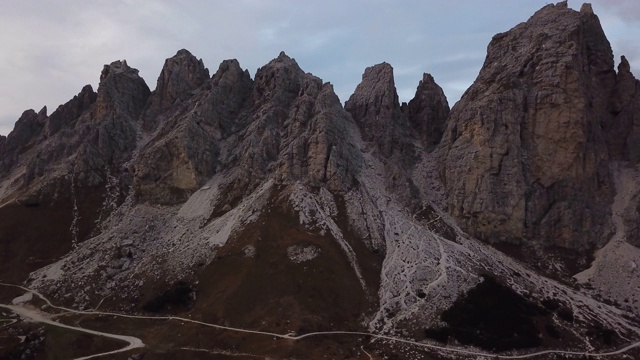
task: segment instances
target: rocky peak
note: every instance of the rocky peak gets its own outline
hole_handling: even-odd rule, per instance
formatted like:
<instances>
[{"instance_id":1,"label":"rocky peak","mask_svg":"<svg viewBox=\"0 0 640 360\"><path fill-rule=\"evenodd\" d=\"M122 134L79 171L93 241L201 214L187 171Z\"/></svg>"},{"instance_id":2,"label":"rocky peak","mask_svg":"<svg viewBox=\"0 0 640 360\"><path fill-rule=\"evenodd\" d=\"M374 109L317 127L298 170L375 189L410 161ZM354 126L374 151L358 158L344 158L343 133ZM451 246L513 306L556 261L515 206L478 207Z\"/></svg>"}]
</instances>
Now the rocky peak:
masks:
<instances>
[{"instance_id":1,"label":"rocky peak","mask_svg":"<svg viewBox=\"0 0 640 360\"><path fill-rule=\"evenodd\" d=\"M14 128L3 141L2 150L0 160L0 173L7 171L18 159L25 149L29 147L37 140L41 133L47 118L47 110L45 105L38 113L31 109L24 111L15 124Z\"/></svg>"},{"instance_id":2,"label":"rocky peak","mask_svg":"<svg viewBox=\"0 0 640 360\"><path fill-rule=\"evenodd\" d=\"M42 128L43 123L46 118L46 107L45 107L37 113L32 109L24 111L15 124L14 129L7 135L6 146L8 150L12 150L22 146L26 146L28 144L38 136Z\"/></svg>"},{"instance_id":3,"label":"rocky peak","mask_svg":"<svg viewBox=\"0 0 640 360\"><path fill-rule=\"evenodd\" d=\"M619 64L614 87L609 100L608 109L612 116L606 119L603 123L603 129L607 135L607 142L610 154L613 159L620 160L634 160L640 157L640 114L640 83L631 72L630 65L626 58L623 55Z\"/></svg>"},{"instance_id":4,"label":"rocky peak","mask_svg":"<svg viewBox=\"0 0 640 360\"><path fill-rule=\"evenodd\" d=\"M618 71L616 77L616 85L613 93L611 97L610 111L615 115L617 115L622 112L624 108L632 102L636 92L636 77L632 74L629 63L625 56L622 56L618 67Z\"/></svg>"},{"instance_id":5,"label":"rocky peak","mask_svg":"<svg viewBox=\"0 0 640 360\"><path fill-rule=\"evenodd\" d=\"M38 121L43 122L47 117L47 108L48 107L44 106L43 107L37 114Z\"/></svg>"},{"instance_id":6,"label":"rocky peak","mask_svg":"<svg viewBox=\"0 0 640 360\"><path fill-rule=\"evenodd\" d=\"M248 70L243 70L237 59L223 60L212 79L212 85L229 90L235 87L236 84L243 83L248 85L252 83L252 81Z\"/></svg>"},{"instance_id":7,"label":"rocky peak","mask_svg":"<svg viewBox=\"0 0 640 360\"><path fill-rule=\"evenodd\" d=\"M418 86L415 95L406 108L406 111L410 125L418 135L422 143L426 145L427 149L431 148L439 143L443 133L446 120L449 115L450 109L445 95L442 89L430 74L424 72L423 77Z\"/></svg>"},{"instance_id":8,"label":"rocky peak","mask_svg":"<svg viewBox=\"0 0 640 360\"><path fill-rule=\"evenodd\" d=\"M237 60L224 60L210 81L204 83L201 90L195 92L181 100L180 106L175 106L160 112L157 116L150 112L145 113L145 128L148 121L162 122L162 126L154 135L154 141L149 142L140 150L140 154L135 163L135 190L139 200L166 204L184 201L216 172L224 168L223 159L220 159L220 150L229 136L243 129L247 121L239 121L238 116L247 104L252 91L253 83L248 72L242 69ZM236 150L237 142L228 148Z\"/></svg>"},{"instance_id":9,"label":"rocky peak","mask_svg":"<svg viewBox=\"0 0 640 360\"><path fill-rule=\"evenodd\" d=\"M97 97L98 117L111 111L134 119L138 118L144 107L150 94L150 90L144 81L138 74L138 70L128 66L127 62L123 60L114 62L109 65L104 65L100 78L100 82L97 93Z\"/></svg>"},{"instance_id":10,"label":"rocky peak","mask_svg":"<svg viewBox=\"0 0 640 360\"><path fill-rule=\"evenodd\" d=\"M324 186L336 192L343 192L349 189L362 164L362 157L350 136L350 130L353 125L343 107L331 84L327 83L322 84L321 80L314 77L308 77L303 84L303 89L288 111L289 115L284 123L287 131L281 139L271 139L279 143L280 151L276 160L277 166L276 181L281 184L291 184L295 182L305 183L315 187Z\"/></svg>"},{"instance_id":11,"label":"rocky peak","mask_svg":"<svg viewBox=\"0 0 640 360\"><path fill-rule=\"evenodd\" d=\"M100 81L101 85L110 75L125 73L132 77L138 77L138 70L132 68L128 66L126 60L117 60L108 65L105 64L101 72Z\"/></svg>"},{"instance_id":12,"label":"rocky peak","mask_svg":"<svg viewBox=\"0 0 640 360\"><path fill-rule=\"evenodd\" d=\"M392 66L384 62L373 66L366 68L361 81L353 94L345 104L345 110L349 112L360 128L364 139L369 142L375 143L379 151L385 156L391 156L394 147L392 134L398 131L397 127L401 124L402 114L395 85Z\"/></svg>"},{"instance_id":13,"label":"rocky peak","mask_svg":"<svg viewBox=\"0 0 640 360\"><path fill-rule=\"evenodd\" d=\"M90 85L85 85L78 95L74 96L71 100L64 104L59 106L51 115L46 123L45 132L46 136L50 137L56 134L60 129L78 119L83 113L89 109L91 105L97 100L97 94Z\"/></svg>"},{"instance_id":14,"label":"rocky peak","mask_svg":"<svg viewBox=\"0 0 640 360\"><path fill-rule=\"evenodd\" d=\"M256 90L254 94L254 103L261 104L265 101L274 101L280 104L290 103L298 95L305 77L305 74L294 59L288 56L284 52L280 52L279 56L257 70L255 78L255 84Z\"/></svg>"},{"instance_id":15,"label":"rocky peak","mask_svg":"<svg viewBox=\"0 0 640 360\"><path fill-rule=\"evenodd\" d=\"M387 117L384 115L392 115L388 117L397 121L398 114L394 112L400 108L397 92L396 91L392 66L385 62L366 68L361 80L354 93L345 104L345 108L351 113L355 120L359 123L378 117Z\"/></svg>"},{"instance_id":16,"label":"rocky peak","mask_svg":"<svg viewBox=\"0 0 640 360\"><path fill-rule=\"evenodd\" d=\"M620 76L622 74L626 75L631 73L630 66L630 65L627 59L623 54L621 57L621 60L618 66L618 76Z\"/></svg>"},{"instance_id":17,"label":"rocky peak","mask_svg":"<svg viewBox=\"0 0 640 360\"><path fill-rule=\"evenodd\" d=\"M204 65L202 59L198 59L187 50L181 49L172 57L166 60L160 75L157 81L157 85L152 102L152 106L156 106L160 109L168 108L177 101L182 101L186 98L190 97L192 92L204 84L210 77L208 69Z\"/></svg>"},{"instance_id":18,"label":"rocky peak","mask_svg":"<svg viewBox=\"0 0 640 360\"><path fill-rule=\"evenodd\" d=\"M504 33L494 36L489 46L485 62L476 81L451 112L439 151L443 151L442 172L449 195L450 212L474 235L492 241L526 239L530 241L571 248L586 248L606 241L612 229L609 206L613 198L612 184L608 166L608 153L601 125L610 115L607 106L615 79L612 51L596 16L585 6L582 12L571 10L563 3L543 7L527 21Z\"/></svg>"},{"instance_id":19,"label":"rocky peak","mask_svg":"<svg viewBox=\"0 0 640 360\"><path fill-rule=\"evenodd\" d=\"M594 14L592 7L593 6L589 3L583 3L580 9L580 14L584 14L588 15L590 14Z\"/></svg>"}]
</instances>

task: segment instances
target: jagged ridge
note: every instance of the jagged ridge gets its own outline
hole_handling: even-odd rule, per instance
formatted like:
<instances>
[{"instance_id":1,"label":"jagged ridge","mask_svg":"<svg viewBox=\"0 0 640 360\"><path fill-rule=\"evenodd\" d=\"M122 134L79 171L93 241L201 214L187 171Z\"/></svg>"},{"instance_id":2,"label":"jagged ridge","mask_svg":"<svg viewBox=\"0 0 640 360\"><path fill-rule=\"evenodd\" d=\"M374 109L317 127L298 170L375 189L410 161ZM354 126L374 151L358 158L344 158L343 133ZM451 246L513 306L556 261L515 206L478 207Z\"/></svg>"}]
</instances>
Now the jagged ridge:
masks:
<instances>
[{"instance_id":1,"label":"jagged ridge","mask_svg":"<svg viewBox=\"0 0 640 360\"><path fill-rule=\"evenodd\" d=\"M449 114L447 99L431 75L425 73L410 104L399 104L391 66L385 62L366 69L361 83L343 107L330 84L304 71L285 52L257 71L255 79L234 60L223 61L211 78L203 62L184 49L166 61L153 93L124 60L105 65L97 93L89 87L53 113L26 111L9 137L0 139L0 212L41 215L35 208L65 215L45 221L58 252L37 255L37 261L15 267L25 256L18 247L2 255L14 259L0 268L0 276L27 282L61 299L73 291L77 296L68 303L84 307L110 294L104 306L167 310L163 300L173 286L194 291L198 298L182 310L211 321L225 320L237 326L299 332L333 329L332 325L398 334L442 325L441 312L456 308L453 302L478 284L487 272L515 291L507 296L527 296L537 306L557 302L574 310L576 322L556 322L557 313L540 311L528 331L536 332L536 346L560 346L554 332L563 331L563 346L579 346L592 326L612 328L624 337L638 332L615 308L597 302L581 291L548 279L467 235L471 234L489 241L520 241L529 244L580 249L579 256L587 258L584 249L605 243L613 229L610 204L614 201L616 172L610 169L611 162L632 160L637 83L624 60L615 74L610 47L589 5L576 13L563 3L544 7L527 22L494 37L478 79ZM0 223L0 238L14 239L23 222L12 218ZM444 193L452 217L438 207ZM23 236L37 245L37 231ZM638 313L637 305L628 305L623 310ZM631 235L635 218L626 218ZM574 273L557 273L562 282Z\"/></svg>"}]
</instances>

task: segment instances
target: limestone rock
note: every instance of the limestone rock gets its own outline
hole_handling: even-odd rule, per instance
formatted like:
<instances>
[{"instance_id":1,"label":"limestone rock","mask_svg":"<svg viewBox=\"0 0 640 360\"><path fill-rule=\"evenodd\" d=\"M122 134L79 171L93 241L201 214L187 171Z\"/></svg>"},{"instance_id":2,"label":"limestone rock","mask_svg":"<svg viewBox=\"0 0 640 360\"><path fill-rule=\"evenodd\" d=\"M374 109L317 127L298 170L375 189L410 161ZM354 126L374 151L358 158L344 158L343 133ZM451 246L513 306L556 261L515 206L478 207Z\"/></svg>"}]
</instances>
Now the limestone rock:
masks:
<instances>
[{"instance_id":1,"label":"limestone rock","mask_svg":"<svg viewBox=\"0 0 640 360\"><path fill-rule=\"evenodd\" d=\"M189 92L194 90L204 84L209 78L209 73L202 61L195 58L189 51L183 49L178 51L174 57L167 59L158 80L156 90L161 108L166 108L178 100L189 95Z\"/></svg>"},{"instance_id":2,"label":"limestone rock","mask_svg":"<svg viewBox=\"0 0 640 360\"><path fill-rule=\"evenodd\" d=\"M392 66L387 63L381 63L365 69L361 82L357 87L354 93L345 104L345 110L349 112L360 128L364 140L373 143L383 156L390 157L396 149L398 139L405 137L401 133L405 128L405 120L402 114L395 85Z\"/></svg>"},{"instance_id":3,"label":"limestone rock","mask_svg":"<svg viewBox=\"0 0 640 360\"><path fill-rule=\"evenodd\" d=\"M204 84L210 78L208 69L204 66L202 59L198 59L187 50L181 49L173 57L166 59L162 71L158 78L156 88L150 98L148 108L144 118L144 125L146 130L154 129L157 124L158 118L163 116L162 112L167 110L172 106L180 103L193 96L193 92Z\"/></svg>"},{"instance_id":4,"label":"limestone rock","mask_svg":"<svg viewBox=\"0 0 640 360\"><path fill-rule=\"evenodd\" d=\"M449 113L448 103L442 90L435 82L431 75L425 74L419 84L414 98L407 104L400 105L394 80L393 69L388 63L382 63L366 69L354 93L345 104L345 109L353 118L359 127L363 140L371 144L374 150L374 156L379 156L384 167L385 179L385 187L392 192L407 206L413 209L420 205L418 200L420 190L413 182L411 175L420 158L425 156L424 150L431 151L440 140L445 122ZM421 189L426 193L428 189Z\"/></svg>"},{"instance_id":5,"label":"limestone rock","mask_svg":"<svg viewBox=\"0 0 640 360\"><path fill-rule=\"evenodd\" d=\"M439 142L441 135L441 129L449 112L446 97L430 75L425 74L417 89L416 94L408 106L399 104L398 97L391 65L383 63L366 69L354 93L345 104L345 109L352 116L359 128L363 139L373 147L375 156L379 156L384 167L386 189L395 194L401 202L412 209L419 206L419 192L410 175L423 154L423 150L433 148L433 144Z\"/></svg>"},{"instance_id":6,"label":"limestone rock","mask_svg":"<svg viewBox=\"0 0 640 360\"><path fill-rule=\"evenodd\" d=\"M243 193L252 189L272 175L279 184L290 184L300 182L313 186L325 185L336 191L344 191L351 186L363 162L348 129L355 126L342 107L330 84L323 84L321 79L302 71L294 59L281 52L278 57L257 71L253 91L239 122L246 125L240 133L241 141L236 147L238 151L226 156L227 168L235 168L236 175L229 179L225 191L228 195L227 203L236 203Z\"/></svg>"},{"instance_id":7,"label":"limestone rock","mask_svg":"<svg viewBox=\"0 0 640 360\"><path fill-rule=\"evenodd\" d=\"M414 98L408 103L407 110L408 119L411 126L419 136L422 143L426 145L427 149L431 149L440 142L444 129L445 123L449 115L450 109L442 88L438 85L430 74L425 73L417 88Z\"/></svg>"},{"instance_id":8,"label":"limestone rock","mask_svg":"<svg viewBox=\"0 0 640 360\"><path fill-rule=\"evenodd\" d=\"M271 176L283 185L299 181L315 186L326 185L338 192L349 188L362 161L347 129L352 122L342 107L330 84L323 84L320 79L301 70L295 60L283 53L257 71L254 82L246 71L242 70L236 60L224 60L211 80L203 85L197 94L185 101L175 113L163 123L153 139L141 149L139 158L135 162L135 188L140 200L158 203L178 203L184 201L215 174L225 174L222 204L234 204L248 192Z\"/></svg>"},{"instance_id":9,"label":"limestone rock","mask_svg":"<svg viewBox=\"0 0 640 360\"><path fill-rule=\"evenodd\" d=\"M90 186L95 186L102 182L105 178L99 174L112 166L118 167L129 159L136 146L136 124L146 104L150 91L144 81L138 74L138 70L129 67L125 61L117 61L103 67L94 108L92 108L90 114L80 121L80 130L75 132L79 158L74 171L79 173L79 181Z\"/></svg>"},{"instance_id":10,"label":"limestone rock","mask_svg":"<svg viewBox=\"0 0 640 360\"><path fill-rule=\"evenodd\" d=\"M610 99L609 110L613 116L603 123L603 128L607 135L607 140L610 153L613 159L624 160L636 160L640 155L640 83L631 72L629 64L626 58L622 56L618 69L615 86Z\"/></svg>"},{"instance_id":11,"label":"limestone rock","mask_svg":"<svg viewBox=\"0 0 640 360\"><path fill-rule=\"evenodd\" d=\"M16 123L14 129L6 138L4 142L4 147L0 161L0 173L8 171L18 160L20 156L25 150L36 143L39 136L43 129L47 115L47 110L45 106L41 111L37 113L33 110L25 110Z\"/></svg>"},{"instance_id":12,"label":"limestone rock","mask_svg":"<svg viewBox=\"0 0 640 360\"><path fill-rule=\"evenodd\" d=\"M236 122L242 106L250 94L252 83L248 73L242 70L236 60L229 60L222 63L213 78L204 85L205 90L190 99L163 122L161 127L151 140L143 146L135 163L135 188L140 200L166 204L184 201L208 179L212 176L219 167L220 140L238 130Z\"/></svg>"},{"instance_id":13,"label":"limestone rock","mask_svg":"<svg viewBox=\"0 0 640 360\"><path fill-rule=\"evenodd\" d=\"M283 183L289 183L295 181L301 181L314 186L326 185L331 189L338 192L348 189L352 184L354 177L358 172L363 160L349 136L348 127L349 119L331 85L314 82L313 90L307 89L304 97L299 98L294 105L295 110L294 117L287 119L287 132L278 160L277 179Z\"/></svg>"},{"instance_id":14,"label":"limestone rock","mask_svg":"<svg viewBox=\"0 0 640 360\"><path fill-rule=\"evenodd\" d=\"M266 163L277 162L277 180L283 183L298 181L307 182L314 186L329 183L334 190L338 191L349 187L353 174L353 170L358 168L361 162L356 153L355 147L348 137L347 130L348 116L342 107L330 84L323 84L322 80L301 70L295 60L281 53L278 57L256 73L256 90L254 94L254 114L258 114L252 123L264 126L265 130L259 141L268 149L274 150L253 157ZM268 171L267 167L258 165L264 172ZM266 99L270 103L264 103L262 99Z\"/></svg>"},{"instance_id":15,"label":"limestone rock","mask_svg":"<svg viewBox=\"0 0 640 360\"><path fill-rule=\"evenodd\" d=\"M63 128L69 126L69 124L77 120L83 113L89 109L92 104L96 101L97 95L92 89L91 85L85 85L78 95L74 96L71 100L64 104L59 106L51 115L47 121L45 127L45 132L47 137L50 137L54 135Z\"/></svg>"},{"instance_id":16,"label":"limestone rock","mask_svg":"<svg viewBox=\"0 0 640 360\"><path fill-rule=\"evenodd\" d=\"M131 119L137 119L140 115L145 106L150 94L150 90L144 81L138 74L138 70L133 68L129 67L126 61L115 61L109 65L105 65L102 71L99 84L96 103L97 107L97 118L107 114L113 110L114 115L121 115Z\"/></svg>"},{"instance_id":17,"label":"limestone rock","mask_svg":"<svg viewBox=\"0 0 640 360\"><path fill-rule=\"evenodd\" d=\"M68 183L73 176L75 186L88 186L93 187L104 183L106 179L106 172L112 171L129 158L136 145L136 136L135 123L143 110L150 92L143 79L138 76L138 71L129 67L125 61L118 61L104 67L97 94L89 86L85 86L78 95L65 104L58 107L51 116L47 116L45 107L37 114L32 110L25 112L8 137L5 145L2 166L6 173L15 172L16 180L12 184L13 191L18 189L25 194L39 193L39 197L44 199L56 192L61 187L71 186ZM18 158L24 167L15 166Z\"/></svg>"},{"instance_id":18,"label":"limestone rock","mask_svg":"<svg viewBox=\"0 0 640 360\"><path fill-rule=\"evenodd\" d=\"M441 172L449 194L449 210L471 234L490 241L525 241L569 248L585 248L605 243L611 233L610 206L613 196L613 188L608 165L608 151L601 125L611 114L606 110L610 92L615 83L612 51L596 16L585 7L581 13L567 8L565 3L545 6L527 21L507 32L493 36L484 65L477 79L452 111L440 146Z\"/></svg>"}]
</instances>

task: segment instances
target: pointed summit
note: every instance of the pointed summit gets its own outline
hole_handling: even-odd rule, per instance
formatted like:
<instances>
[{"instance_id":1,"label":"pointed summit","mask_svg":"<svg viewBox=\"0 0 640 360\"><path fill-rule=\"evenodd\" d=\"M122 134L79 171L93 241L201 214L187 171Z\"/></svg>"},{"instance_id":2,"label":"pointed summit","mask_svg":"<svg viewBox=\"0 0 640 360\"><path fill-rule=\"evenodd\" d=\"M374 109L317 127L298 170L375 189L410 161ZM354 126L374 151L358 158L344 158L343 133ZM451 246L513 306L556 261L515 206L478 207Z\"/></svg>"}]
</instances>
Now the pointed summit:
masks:
<instances>
[{"instance_id":1,"label":"pointed summit","mask_svg":"<svg viewBox=\"0 0 640 360\"><path fill-rule=\"evenodd\" d=\"M117 60L108 65L105 64L101 73L100 79L100 83L104 82L108 78L111 76L115 76L118 74L124 74L129 77L134 78L138 77L138 70L133 68L129 67L126 60Z\"/></svg>"},{"instance_id":2,"label":"pointed summit","mask_svg":"<svg viewBox=\"0 0 640 360\"><path fill-rule=\"evenodd\" d=\"M134 68L129 67L126 60L113 62L109 65L104 65L101 75L97 95L98 117L107 112L114 110L120 114L137 119L142 111L150 94L150 91L144 80L138 74L138 70Z\"/></svg>"},{"instance_id":3,"label":"pointed summit","mask_svg":"<svg viewBox=\"0 0 640 360\"><path fill-rule=\"evenodd\" d=\"M402 115L394 80L393 67L384 61L383 63L366 68L361 81L353 94L345 104L345 108L351 115L361 129L363 138L367 141L376 143L379 150L386 156L390 156L393 151L393 142L390 135L401 121Z\"/></svg>"},{"instance_id":4,"label":"pointed summit","mask_svg":"<svg viewBox=\"0 0 640 360\"><path fill-rule=\"evenodd\" d=\"M607 140L611 157L617 160L637 160L640 156L640 82L634 76L631 71L630 65L625 56L622 56L618 69L615 86L612 92L608 108L611 113L614 117L607 118L603 125L603 129L607 135Z\"/></svg>"},{"instance_id":5,"label":"pointed summit","mask_svg":"<svg viewBox=\"0 0 640 360\"><path fill-rule=\"evenodd\" d=\"M448 118L450 110L446 97L442 89L430 74L424 73L423 78L417 87L415 97L408 103L408 118L409 122L427 148L431 148L439 143L443 133L446 120Z\"/></svg>"},{"instance_id":6,"label":"pointed summit","mask_svg":"<svg viewBox=\"0 0 640 360\"><path fill-rule=\"evenodd\" d=\"M264 97L264 100L273 98L274 100L285 103L293 100L300 90L305 77L305 74L294 59L288 56L282 51L277 58L274 59L264 66L258 69L255 76L256 94L260 97ZM257 98L256 101L261 102Z\"/></svg>"},{"instance_id":7,"label":"pointed summit","mask_svg":"<svg viewBox=\"0 0 640 360\"><path fill-rule=\"evenodd\" d=\"M198 59L185 49L181 49L173 57L166 59L162 71L158 78L157 83L152 102L152 106L157 107L159 110L167 108L177 101L182 101L191 96L191 92L204 84L210 77L208 69L204 65L202 59Z\"/></svg>"},{"instance_id":8,"label":"pointed summit","mask_svg":"<svg viewBox=\"0 0 640 360\"><path fill-rule=\"evenodd\" d=\"M45 132L46 130L47 137L51 137L66 125L78 119L83 113L89 109L92 104L96 101L97 93L93 91L91 85L86 85L81 90L79 94L75 96L68 102L60 106L52 113L47 122Z\"/></svg>"}]
</instances>

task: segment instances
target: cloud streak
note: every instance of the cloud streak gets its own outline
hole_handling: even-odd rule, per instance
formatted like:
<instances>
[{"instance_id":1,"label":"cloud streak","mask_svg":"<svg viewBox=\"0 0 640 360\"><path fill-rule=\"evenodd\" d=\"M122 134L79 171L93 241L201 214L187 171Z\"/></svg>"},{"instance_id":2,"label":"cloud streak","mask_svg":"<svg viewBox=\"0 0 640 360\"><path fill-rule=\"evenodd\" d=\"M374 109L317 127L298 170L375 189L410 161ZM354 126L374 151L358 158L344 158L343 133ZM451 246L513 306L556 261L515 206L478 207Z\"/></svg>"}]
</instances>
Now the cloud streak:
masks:
<instances>
[{"instance_id":1,"label":"cloud streak","mask_svg":"<svg viewBox=\"0 0 640 360\"><path fill-rule=\"evenodd\" d=\"M243 67L253 73L283 50L296 59L303 69L333 83L341 100L345 101L354 90L367 66L386 61L396 68L396 85L402 101L409 101L424 71L429 72L444 89L451 106L473 82L483 62L487 45L494 34L505 31L528 18L548 1L541 0L508 1L504 0L458 0L454 2L406 0L299 1L289 0L242 0L230 2L196 0L180 2L165 0L80 1L8 0L0 3L0 43L4 47L0 53L0 134L7 134L21 113L30 107L38 110L46 104L51 111L75 95L86 83L96 87L103 64L125 58L131 66L138 68L152 90L165 58L172 56L178 49L185 48L204 60L213 74L223 59L237 58ZM640 37L640 5L634 0L596 0L593 5L617 54L627 53L633 69L640 69L640 51L635 41ZM570 6L579 8L580 4L571 2Z\"/></svg>"}]
</instances>

